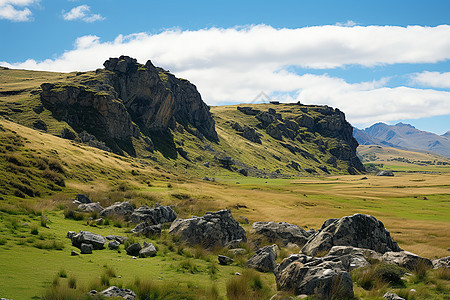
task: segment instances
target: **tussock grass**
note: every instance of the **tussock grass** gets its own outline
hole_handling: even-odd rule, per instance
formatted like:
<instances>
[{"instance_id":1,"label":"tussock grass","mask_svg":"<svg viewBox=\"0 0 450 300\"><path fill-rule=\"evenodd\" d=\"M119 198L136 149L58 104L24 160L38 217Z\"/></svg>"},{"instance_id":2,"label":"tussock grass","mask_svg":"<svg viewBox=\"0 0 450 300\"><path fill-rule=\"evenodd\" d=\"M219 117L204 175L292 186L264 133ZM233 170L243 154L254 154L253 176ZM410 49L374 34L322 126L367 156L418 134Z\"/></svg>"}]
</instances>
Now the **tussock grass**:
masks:
<instances>
[{"instance_id":1,"label":"tussock grass","mask_svg":"<svg viewBox=\"0 0 450 300\"><path fill-rule=\"evenodd\" d=\"M270 290L267 288L261 279L259 273L251 269L246 269L240 276L236 275L228 280L226 285L227 297L229 299L266 299L269 295Z\"/></svg>"}]
</instances>

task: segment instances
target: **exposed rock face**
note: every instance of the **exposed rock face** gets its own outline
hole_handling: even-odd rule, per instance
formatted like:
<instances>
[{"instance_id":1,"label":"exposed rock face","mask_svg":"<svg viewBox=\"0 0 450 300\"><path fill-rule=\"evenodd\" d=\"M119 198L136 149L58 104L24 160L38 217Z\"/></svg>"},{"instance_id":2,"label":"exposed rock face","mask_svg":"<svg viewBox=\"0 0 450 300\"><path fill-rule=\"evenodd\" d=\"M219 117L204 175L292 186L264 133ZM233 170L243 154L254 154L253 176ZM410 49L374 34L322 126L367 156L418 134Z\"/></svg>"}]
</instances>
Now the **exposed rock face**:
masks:
<instances>
[{"instance_id":1,"label":"exposed rock face","mask_svg":"<svg viewBox=\"0 0 450 300\"><path fill-rule=\"evenodd\" d=\"M105 208L102 212L101 210L100 216L104 217L113 216L127 217L131 215L133 213L134 209L132 205L127 201L123 202L117 202L114 204Z\"/></svg>"},{"instance_id":2,"label":"exposed rock face","mask_svg":"<svg viewBox=\"0 0 450 300\"><path fill-rule=\"evenodd\" d=\"M262 272L273 272L277 265L275 259L276 261L276 254L274 250L274 247L278 247L275 245L271 245L273 246L266 246L257 250L255 254L248 260L247 265L250 267Z\"/></svg>"},{"instance_id":3,"label":"exposed rock face","mask_svg":"<svg viewBox=\"0 0 450 300\"><path fill-rule=\"evenodd\" d=\"M104 237L98 234L93 233L88 231L80 231L80 232L74 235L71 240L72 240L72 245L76 247L80 248L82 244L90 244L94 247L92 248L98 250L103 249L103 245L104 245L106 241Z\"/></svg>"},{"instance_id":4,"label":"exposed rock face","mask_svg":"<svg viewBox=\"0 0 450 300\"><path fill-rule=\"evenodd\" d=\"M429 268L432 268L433 266L432 262L429 259L421 257L415 254L411 253L407 251L403 251L399 252L386 252L382 257L383 262L390 264L395 264L399 266L407 269L412 270L419 264L423 264Z\"/></svg>"},{"instance_id":5,"label":"exposed rock face","mask_svg":"<svg viewBox=\"0 0 450 300\"><path fill-rule=\"evenodd\" d=\"M173 209L169 206L165 206L157 205L156 207L152 208L144 205L140 207L133 212L130 217L130 221L133 223L137 223L146 222L150 225L154 225L161 224L174 221L177 217L177 216Z\"/></svg>"},{"instance_id":6,"label":"exposed rock face","mask_svg":"<svg viewBox=\"0 0 450 300\"><path fill-rule=\"evenodd\" d=\"M288 243L292 243L296 244L300 246L304 245L308 240L310 235L303 229L296 225L291 224L284 222L277 222L279 223L271 222L256 222L252 224L252 229L255 233L263 236L267 238L269 242L273 243L278 241L282 241L283 245L287 245Z\"/></svg>"},{"instance_id":7,"label":"exposed rock face","mask_svg":"<svg viewBox=\"0 0 450 300\"><path fill-rule=\"evenodd\" d=\"M353 299L354 295L353 290L353 283L350 275L345 269L341 262L326 261L319 258L315 258L304 255L293 255L283 260L274 272L278 289L285 291L292 291L296 294L317 295L322 299Z\"/></svg>"},{"instance_id":8,"label":"exposed rock face","mask_svg":"<svg viewBox=\"0 0 450 300\"><path fill-rule=\"evenodd\" d=\"M174 129L177 123L181 124L187 130L201 138L205 137L212 141L217 141L217 134L215 130L215 124L208 107L203 101L195 86L186 80L177 78L167 71L156 67L149 61L144 65L137 63L136 59L125 56L117 58L111 58L104 63L105 70L98 71L96 76L79 84L55 84L45 83L41 85L42 90L41 99L45 106L59 119L65 121L78 133L85 131L94 136L115 151L128 150L129 154L134 154L128 148L132 147L131 138L139 138L141 132L147 135L164 133L170 128Z\"/></svg>"},{"instance_id":9,"label":"exposed rock face","mask_svg":"<svg viewBox=\"0 0 450 300\"><path fill-rule=\"evenodd\" d=\"M319 252L329 251L334 246L351 246L361 248L370 249L380 253L384 253L390 251L401 251L396 242L391 239L390 234L384 227L383 223L372 216L360 214L354 214L356 215L343 217L339 219L333 219L327 220L324 224L309 240L302 249L302 253L309 255L315 255Z\"/></svg>"},{"instance_id":10,"label":"exposed rock face","mask_svg":"<svg viewBox=\"0 0 450 300\"><path fill-rule=\"evenodd\" d=\"M232 216L230 210L222 210L217 212L208 212L202 217L195 217L188 219L178 219L173 222L169 230L169 234L179 235L181 239L192 245L200 244L207 248L212 248L216 246L224 246L231 241L242 239L242 241L246 241L246 232Z\"/></svg>"}]
</instances>

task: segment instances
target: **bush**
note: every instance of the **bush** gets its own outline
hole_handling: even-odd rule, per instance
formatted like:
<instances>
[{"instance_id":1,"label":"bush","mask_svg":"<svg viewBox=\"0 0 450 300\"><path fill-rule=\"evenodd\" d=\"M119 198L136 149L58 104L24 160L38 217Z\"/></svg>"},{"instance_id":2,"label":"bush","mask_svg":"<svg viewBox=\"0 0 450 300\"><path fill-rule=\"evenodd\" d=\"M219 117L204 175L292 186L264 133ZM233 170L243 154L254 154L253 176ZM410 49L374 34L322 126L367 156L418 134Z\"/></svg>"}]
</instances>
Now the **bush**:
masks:
<instances>
[{"instance_id":1,"label":"bush","mask_svg":"<svg viewBox=\"0 0 450 300\"><path fill-rule=\"evenodd\" d=\"M401 278L405 273L405 269L398 266L394 264L379 264L375 269L375 275L384 282L396 285L404 286L404 283Z\"/></svg>"},{"instance_id":2,"label":"bush","mask_svg":"<svg viewBox=\"0 0 450 300\"><path fill-rule=\"evenodd\" d=\"M33 224L31 227L30 233L33 235L38 235L39 233L38 228L37 226Z\"/></svg>"}]
</instances>

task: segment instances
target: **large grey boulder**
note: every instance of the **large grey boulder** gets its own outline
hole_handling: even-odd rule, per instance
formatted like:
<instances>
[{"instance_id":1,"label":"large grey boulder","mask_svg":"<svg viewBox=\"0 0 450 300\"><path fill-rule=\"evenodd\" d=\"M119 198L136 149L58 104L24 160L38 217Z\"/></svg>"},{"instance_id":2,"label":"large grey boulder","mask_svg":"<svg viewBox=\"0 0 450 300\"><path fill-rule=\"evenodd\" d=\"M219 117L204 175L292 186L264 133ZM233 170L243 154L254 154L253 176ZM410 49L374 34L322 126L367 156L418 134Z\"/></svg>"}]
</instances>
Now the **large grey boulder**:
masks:
<instances>
[{"instance_id":1,"label":"large grey boulder","mask_svg":"<svg viewBox=\"0 0 450 300\"><path fill-rule=\"evenodd\" d=\"M424 264L426 267L431 268L433 267L431 260L419 256L410 252L406 251L399 252L388 252L384 253L382 257L382 261L389 264L395 264L401 267L406 268L410 270L414 270L419 264Z\"/></svg>"},{"instance_id":2,"label":"large grey boulder","mask_svg":"<svg viewBox=\"0 0 450 300\"><path fill-rule=\"evenodd\" d=\"M274 272L278 289L284 291L292 291L297 295L301 294L312 295L316 295L323 299L354 299L353 285L351 276L345 269L341 262L326 261L320 258L315 258L304 255L292 255L283 260L280 265L276 268Z\"/></svg>"},{"instance_id":3,"label":"large grey boulder","mask_svg":"<svg viewBox=\"0 0 450 300\"><path fill-rule=\"evenodd\" d=\"M383 223L372 216L361 214L355 214L355 215L343 217L339 219L335 219L327 220L324 224L309 240L302 249L302 253L313 256L321 252L327 252L334 246L351 246L361 248L370 249L380 253L384 253L390 251L401 251L398 245L390 236L389 231L385 229Z\"/></svg>"},{"instance_id":4,"label":"large grey boulder","mask_svg":"<svg viewBox=\"0 0 450 300\"><path fill-rule=\"evenodd\" d=\"M104 210L104 209L100 204L99 202L94 202L96 203L88 203L84 204L84 203L78 205L78 206L77 210L83 212L89 213L92 212L100 212Z\"/></svg>"},{"instance_id":5,"label":"large grey boulder","mask_svg":"<svg viewBox=\"0 0 450 300\"><path fill-rule=\"evenodd\" d=\"M140 243L135 243L130 245L126 248L126 250L127 254L131 256L138 256L140 251L141 251L142 247L141 247Z\"/></svg>"},{"instance_id":6,"label":"large grey boulder","mask_svg":"<svg viewBox=\"0 0 450 300\"><path fill-rule=\"evenodd\" d=\"M121 243L115 240L113 240L108 243L108 248L111 250L117 250L119 248L120 244Z\"/></svg>"},{"instance_id":7,"label":"large grey boulder","mask_svg":"<svg viewBox=\"0 0 450 300\"><path fill-rule=\"evenodd\" d=\"M450 268L450 256L446 256L448 257L444 257L437 259L436 259L432 261L433 267L434 269L443 268Z\"/></svg>"},{"instance_id":8,"label":"large grey boulder","mask_svg":"<svg viewBox=\"0 0 450 300\"><path fill-rule=\"evenodd\" d=\"M145 235L147 237L156 236L160 236L162 227L161 224L155 225L151 225L146 222L142 222L144 223L141 223L131 230L132 233Z\"/></svg>"},{"instance_id":9,"label":"large grey boulder","mask_svg":"<svg viewBox=\"0 0 450 300\"><path fill-rule=\"evenodd\" d=\"M347 246L334 246L325 257L321 259L328 261L340 261L346 270L350 272L351 271L358 268L365 267L370 265L369 261L375 261L381 262L382 255L372 250Z\"/></svg>"},{"instance_id":10,"label":"large grey boulder","mask_svg":"<svg viewBox=\"0 0 450 300\"><path fill-rule=\"evenodd\" d=\"M93 233L88 231L81 231L73 236L72 237L72 245L78 248L80 248L83 243L86 244L91 244L95 250L103 249L103 245L104 245L106 241L104 237L98 234Z\"/></svg>"},{"instance_id":11,"label":"large grey boulder","mask_svg":"<svg viewBox=\"0 0 450 300\"><path fill-rule=\"evenodd\" d=\"M81 253L82 254L92 254L93 249L93 245L92 244L88 244L82 243L80 247Z\"/></svg>"},{"instance_id":12,"label":"large grey boulder","mask_svg":"<svg viewBox=\"0 0 450 300\"><path fill-rule=\"evenodd\" d=\"M133 300L137 298L136 293L129 289L127 289L119 288L115 286L112 286L108 288L99 293L105 297L120 297L127 300Z\"/></svg>"},{"instance_id":13,"label":"large grey boulder","mask_svg":"<svg viewBox=\"0 0 450 300\"><path fill-rule=\"evenodd\" d=\"M142 248L139 252L139 257L143 258L147 257L151 257L156 255L157 251L156 247L151 243L148 244L144 242L144 248Z\"/></svg>"},{"instance_id":14,"label":"large grey boulder","mask_svg":"<svg viewBox=\"0 0 450 300\"><path fill-rule=\"evenodd\" d=\"M256 222L252 224L252 231L257 234L264 236L269 242L273 243L281 241L285 247L289 243L293 243L302 246L308 241L310 235L305 230L298 226L284 222Z\"/></svg>"},{"instance_id":15,"label":"large grey boulder","mask_svg":"<svg viewBox=\"0 0 450 300\"><path fill-rule=\"evenodd\" d=\"M218 260L220 265L228 265L234 262L235 261L231 258L227 256L222 255L218 255Z\"/></svg>"},{"instance_id":16,"label":"large grey boulder","mask_svg":"<svg viewBox=\"0 0 450 300\"><path fill-rule=\"evenodd\" d=\"M105 208L104 210L100 212L100 216L104 217L115 216L127 218L128 217L133 213L134 209L132 205L127 201L123 202L117 202L114 204Z\"/></svg>"},{"instance_id":17,"label":"large grey boulder","mask_svg":"<svg viewBox=\"0 0 450 300\"><path fill-rule=\"evenodd\" d=\"M80 203L85 203L83 204L91 203L91 201L88 196L87 196L83 194L77 194L74 201L73 202L77 204Z\"/></svg>"},{"instance_id":18,"label":"large grey boulder","mask_svg":"<svg viewBox=\"0 0 450 300\"><path fill-rule=\"evenodd\" d=\"M270 246L266 246L257 250L255 254L248 260L247 265L250 267L262 272L273 272L277 265L276 262L276 253L274 249L274 247L278 247L277 245L274 245Z\"/></svg>"},{"instance_id":19,"label":"large grey boulder","mask_svg":"<svg viewBox=\"0 0 450 300\"><path fill-rule=\"evenodd\" d=\"M116 241L120 243L120 244L124 244L124 242L128 240L128 237L113 235L110 235L106 236L106 238L107 240Z\"/></svg>"},{"instance_id":20,"label":"large grey boulder","mask_svg":"<svg viewBox=\"0 0 450 300\"><path fill-rule=\"evenodd\" d=\"M173 209L169 206L163 206L157 204L153 209L145 205L138 208L131 214L130 219L132 223L136 223L146 222L151 225L161 224L174 221L177 217L177 216Z\"/></svg>"},{"instance_id":21,"label":"large grey boulder","mask_svg":"<svg viewBox=\"0 0 450 300\"><path fill-rule=\"evenodd\" d=\"M168 233L179 236L190 245L195 245L200 244L206 248L212 248L218 246L224 247L226 243L241 239L244 243L246 240L246 232L232 216L230 210L221 210L217 212L208 212L202 217L195 217L188 219L178 219L173 222Z\"/></svg>"}]
</instances>

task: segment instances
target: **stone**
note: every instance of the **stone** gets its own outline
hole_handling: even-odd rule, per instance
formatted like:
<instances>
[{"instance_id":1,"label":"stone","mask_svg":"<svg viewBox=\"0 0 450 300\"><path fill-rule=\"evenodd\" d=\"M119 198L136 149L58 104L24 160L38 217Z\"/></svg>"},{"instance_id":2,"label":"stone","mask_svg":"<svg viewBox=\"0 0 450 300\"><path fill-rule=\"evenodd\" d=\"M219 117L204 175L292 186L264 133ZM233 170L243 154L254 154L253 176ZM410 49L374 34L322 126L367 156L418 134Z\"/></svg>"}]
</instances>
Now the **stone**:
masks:
<instances>
[{"instance_id":1,"label":"stone","mask_svg":"<svg viewBox=\"0 0 450 300\"><path fill-rule=\"evenodd\" d=\"M258 133L257 133L255 129L248 126L245 126L242 131L242 137L243 137L248 140L255 143L261 144L261 135Z\"/></svg>"},{"instance_id":2,"label":"stone","mask_svg":"<svg viewBox=\"0 0 450 300\"><path fill-rule=\"evenodd\" d=\"M382 255L372 250L347 246L334 246L327 255L322 258L323 261L328 261L341 262L345 270L349 272L356 269L368 266L370 265L368 259L372 260L376 260L381 262L381 257Z\"/></svg>"},{"instance_id":3,"label":"stone","mask_svg":"<svg viewBox=\"0 0 450 300\"><path fill-rule=\"evenodd\" d=\"M276 255L274 249L274 247L278 247L275 245L271 245L273 246L266 246L257 250L255 254L248 260L247 265L248 267L253 268L259 271L264 272L273 272L276 266Z\"/></svg>"},{"instance_id":4,"label":"stone","mask_svg":"<svg viewBox=\"0 0 450 300\"><path fill-rule=\"evenodd\" d=\"M390 177L394 176L394 174L392 170L383 170L376 174L376 176L390 176Z\"/></svg>"},{"instance_id":5,"label":"stone","mask_svg":"<svg viewBox=\"0 0 450 300\"><path fill-rule=\"evenodd\" d=\"M424 258L412 253L407 251L393 252L390 251L383 254L382 261L388 264L395 264L399 266L410 270L414 270L418 264L423 264L427 267L430 268L434 267L430 259Z\"/></svg>"},{"instance_id":6,"label":"stone","mask_svg":"<svg viewBox=\"0 0 450 300\"><path fill-rule=\"evenodd\" d=\"M134 256L139 256L139 253L142 248L140 244L139 243L136 243L132 244L126 248L127 255Z\"/></svg>"},{"instance_id":7,"label":"stone","mask_svg":"<svg viewBox=\"0 0 450 300\"><path fill-rule=\"evenodd\" d=\"M379 253L384 253L390 251L401 251L397 243L390 237L390 233L385 228L382 222L378 220L373 216L361 214L355 214L355 215L343 217L339 219L328 219L322 226L308 241L304 246L301 251L305 254L314 256L318 253L328 252L334 246L351 246L359 248L363 248L373 250Z\"/></svg>"},{"instance_id":8,"label":"stone","mask_svg":"<svg viewBox=\"0 0 450 300\"><path fill-rule=\"evenodd\" d=\"M235 130L239 132L243 132L244 131L243 127L239 124L240 123L234 122L231 127Z\"/></svg>"},{"instance_id":9,"label":"stone","mask_svg":"<svg viewBox=\"0 0 450 300\"><path fill-rule=\"evenodd\" d=\"M223 255L218 255L218 260L220 265L228 265L234 262L235 261L231 258Z\"/></svg>"},{"instance_id":10,"label":"stone","mask_svg":"<svg viewBox=\"0 0 450 300\"><path fill-rule=\"evenodd\" d=\"M143 258L148 257L152 257L156 255L157 254L157 250L153 244L151 243L148 244L144 243L144 248L142 248L139 252L139 257Z\"/></svg>"},{"instance_id":11,"label":"stone","mask_svg":"<svg viewBox=\"0 0 450 300\"><path fill-rule=\"evenodd\" d=\"M384 299L391 300L405 300L405 299L401 297L394 293L388 292L386 292L383 296Z\"/></svg>"},{"instance_id":12,"label":"stone","mask_svg":"<svg viewBox=\"0 0 450 300\"><path fill-rule=\"evenodd\" d=\"M161 224L155 225L151 225L146 222L145 222L138 224L136 227L131 230L131 232L137 234L141 234L147 237L160 236L161 234L161 228L162 230Z\"/></svg>"},{"instance_id":13,"label":"stone","mask_svg":"<svg viewBox=\"0 0 450 300\"><path fill-rule=\"evenodd\" d=\"M92 244L88 244L82 243L80 247L81 253L82 254L92 254L93 249L93 245Z\"/></svg>"},{"instance_id":14,"label":"stone","mask_svg":"<svg viewBox=\"0 0 450 300\"><path fill-rule=\"evenodd\" d=\"M78 256L79 254L73 250L71 250L71 256Z\"/></svg>"},{"instance_id":15,"label":"stone","mask_svg":"<svg viewBox=\"0 0 450 300\"><path fill-rule=\"evenodd\" d=\"M260 111L256 109L254 109L250 107L239 107L238 105L237 110L238 110L243 113L247 115L252 115L254 116L261 112Z\"/></svg>"},{"instance_id":16,"label":"stone","mask_svg":"<svg viewBox=\"0 0 450 300\"><path fill-rule=\"evenodd\" d=\"M325 261L319 258L315 258L299 254L301 255L292 255L281 262L274 271L278 290L285 291L292 291L297 295L302 294L311 295L315 295L323 299L353 299L354 297L352 278L340 262Z\"/></svg>"},{"instance_id":17,"label":"stone","mask_svg":"<svg viewBox=\"0 0 450 300\"><path fill-rule=\"evenodd\" d=\"M120 243L120 244L124 244L124 242L128 240L128 237L113 235L110 235L106 236L106 239L109 240L114 240Z\"/></svg>"},{"instance_id":18,"label":"stone","mask_svg":"<svg viewBox=\"0 0 450 300\"><path fill-rule=\"evenodd\" d=\"M76 233L75 231L68 231L66 235L67 238L72 239L73 237L74 235L75 237Z\"/></svg>"},{"instance_id":19,"label":"stone","mask_svg":"<svg viewBox=\"0 0 450 300\"><path fill-rule=\"evenodd\" d=\"M169 206L156 205L153 209L145 205L140 207L133 212L130 217L130 222L138 224L136 223L146 222L150 225L154 225L166 223L174 221L177 217L175 211Z\"/></svg>"},{"instance_id":20,"label":"stone","mask_svg":"<svg viewBox=\"0 0 450 300\"><path fill-rule=\"evenodd\" d=\"M89 203L85 204L83 203L79 204L77 210L79 211L88 213L93 212L100 212L104 210L104 209L100 204L99 202L94 202L96 203Z\"/></svg>"},{"instance_id":21,"label":"stone","mask_svg":"<svg viewBox=\"0 0 450 300\"><path fill-rule=\"evenodd\" d=\"M128 300L133 300L137 298L136 293L129 289L127 289L119 288L115 286L112 286L98 293L105 297L119 297Z\"/></svg>"},{"instance_id":22,"label":"stone","mask_svg":"<svg viewBox=\"0 0 450 300\"><path fill-rule=\"evenodd\" d=\"M87 196L83 194L77 194L75 198L75 201L79 201L77 202L85 204L91 203L91 201L88 196Z\"/></svg>"},{"instance_id":23,"label":"stone","mask_svg":"<svg viewBox=\"0 0 450 300\"><path fill-rule=\"evenodd\" d=\"M123 202L117 202L114 204L105 208L104 210L100 212L100 216L104 217L115 216L127 218L128 217L133 213L134 209L132 205L127 201Z\"/></svg>"},{"instance_id":24,"label":"stone","mask_svg":"<svg viewBox=\"0 0 450 300\"><path fill-rule=\"evenodd\" d=\"M228 251L232 253L235 256L242 255L248 252L247 251L247 250L243 248L237 248L233 249L229 249Z\"/></svg>"},{"instance_id":25,"label":"stone","mask_svg":"<svg viewBox=\"0 0 450 300\"><path fill-rule=\"evenodd\" d=\"M280 241L282 242L283 246L285 246L289 243L293 243L302 246L308 241L310 235L303 229L296 225L291 224L284 222L256 222L252 224L252 231L257 234L265 237L269 242L274 243Z\"/></svg>"},{"instance_id":26,"label":"stone","mask_svg":"<svg viewBox=\"0 0 450 300\"><path fill-rule=\"evenodd\" d=\"M432 261L433 267L433 269L444 268L450 268L450 256L446 256L448 257L444 257L437 259L436 259Z\"/></svg>"},{"instance_id":27,"label":"stone","mask_svg":"<svg viewBox=\"0 0 450 300\"><path fill-rule=\"evenodd\" d=\"M195 217L188 219L178 219L173 222L169 230L169 234L180 236L181 239L191 245L196 245L200 244L206 248L213 248L217 246L222 247L229 242L240 239L244 242L246 241L246 232L232 216L230 210L221 210L217 212L208 212L202 217Z\"/></svg>"},{"instance_id":28,"label":"stone","mask_svg":"<svg viewBox=\"0 0 450 300\"><path fill-rule=\"evenodd\" d=\"M98 234L93 233L88 231L80 231L80 232L73 236L71 240L72 240L72 245L78 248L80 248L83 243L86 244L91 244L93 247L93 249L98 250L103 249L103 246L106 241L104 237Z\"/></svg>"},{"instance_id":29,"label":"stone","mask_svg":"<svg viewBox=\"0 0 450 300\"><path fill-rule=\"evenodd\" d=\"M112 241L111 240L108 244L108 248L111 250L117 250L119 248L120 244L121 243L115 240Z\"/></svg>"}]
</instances>

